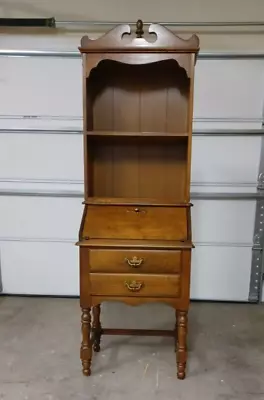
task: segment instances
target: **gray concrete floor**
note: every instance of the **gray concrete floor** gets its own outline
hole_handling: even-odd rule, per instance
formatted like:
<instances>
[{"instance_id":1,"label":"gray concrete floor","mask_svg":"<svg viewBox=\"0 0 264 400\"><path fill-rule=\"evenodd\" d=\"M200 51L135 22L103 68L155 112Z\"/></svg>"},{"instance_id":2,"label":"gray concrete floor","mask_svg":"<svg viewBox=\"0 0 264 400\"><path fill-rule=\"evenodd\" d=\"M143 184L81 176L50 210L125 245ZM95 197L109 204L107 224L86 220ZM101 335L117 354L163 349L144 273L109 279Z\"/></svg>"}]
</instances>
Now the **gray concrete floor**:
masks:
<instances>
[{"instance_id":1,"label":"gray concrete floor","mask_svg":"<svg viewBox=\"0 0 264 400\"><path fill-rule=\"evenodd\" d=\"M0 297L0 399L11 400L66 400L70 399L81 400L154 400L264 400L264 305L204 303L192 303L189 316L189 361L186 381L176 380L175 356L172 338L117 337L103 336L102 351L94 356L92 367L92 377L82 377L79 357L80 335L80 313L78 299L69 299ZM170 329L174 324L174 312L169 307L158 305L131 307L120 304L107 304L103 307L102 320L106 327L132 327Z\"/></svg>"}]
</instances>

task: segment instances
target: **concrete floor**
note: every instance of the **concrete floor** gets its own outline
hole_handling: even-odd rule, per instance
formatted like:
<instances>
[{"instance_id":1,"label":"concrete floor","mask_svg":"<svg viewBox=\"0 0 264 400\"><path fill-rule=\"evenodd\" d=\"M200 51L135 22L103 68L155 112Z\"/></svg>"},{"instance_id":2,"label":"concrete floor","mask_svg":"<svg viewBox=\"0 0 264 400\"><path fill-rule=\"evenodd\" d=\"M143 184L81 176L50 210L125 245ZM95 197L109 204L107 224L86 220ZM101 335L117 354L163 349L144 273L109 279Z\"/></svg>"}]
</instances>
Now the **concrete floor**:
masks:
<instances>
[{"instance_id":1,"label":"concrete floor","mask_svg":"<svg viewBox=\"0 0 264 400\"><path fill-rule=\"evenodd\" d=\"M11 400L66 400L70 399L81 400L155 400L264 400L264 305L203 303L192 303L189 317L189 354L188 373L185 381L176 380L175 354L173 350L173 341L169 338L103 337L101 353L95 355L93 361L92 376L88 378L82 376L79 358L80 334L80 315L78 299L67 299L0 297L0 399ZM174 324L174 312L169 307L158 305L131 307L120 304L106 304L103 309L102 320L109 327L132 327L170 329Z\"/></svg>"}]
</instances>

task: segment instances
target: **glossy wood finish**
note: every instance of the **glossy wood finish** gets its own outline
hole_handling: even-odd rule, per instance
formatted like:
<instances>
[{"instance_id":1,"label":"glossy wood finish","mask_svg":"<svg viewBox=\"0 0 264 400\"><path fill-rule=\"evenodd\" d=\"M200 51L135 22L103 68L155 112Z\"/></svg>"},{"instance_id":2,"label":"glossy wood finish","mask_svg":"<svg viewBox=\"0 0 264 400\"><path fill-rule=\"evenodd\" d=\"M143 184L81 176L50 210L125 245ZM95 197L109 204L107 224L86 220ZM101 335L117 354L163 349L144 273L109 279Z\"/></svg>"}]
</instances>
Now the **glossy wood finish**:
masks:
<instances>
[{"instance_id":1,"label":"glossy wood finish","mask_svg":"<svg viewBox=\"0 0 264 400\"><path fill-rule=\"evenodd\" d=\"M191 241L187 241L181 242L183 241L161 240L139 240L131 239L133 240L120 239L116 240L110 239L89 239L81 236L81 240L76 244L82 248L88 247L86 248L119 249L134 249L173 250L184 250L191 249L194 247Z\"/></svg>"},{"instance_id":2,"label":"glossy wood finish","mask_svg":"<svg viewBox=\"0 0 264 400\"><path fill-rule=\"evenodd\" d=\"M186 307L186 303L182 297L178 298L174 297L154 297L124 296L102 296L96 295L98 296L90 296L89 299L93 306L109 301L114 302L119 302L124 303L130 306L138 306L144 304L163 303L172 307L178 309Z\"/></svg>"},{"instance_id":3,"label":"glossy wood finish","mask_svg":"<svg viewBox=\"0 0 264 400\"><path fill-rule=\"evenodd\" d=\"M82 311L82 316L81 320L82 326L82 337L81 352L80 356L82 361L83 370L83 374L87 376L91 375L91 368L90 370L91 364L92 355L91 340L91 321L90 308L83 308Z\"/></svg>"},{"instance_id":4,"label":"glossy wood finish","mask_svg":"<svg viewBox=\"0 0 264 400\"><path fill-rule=\"evenodd\" d=\"M114 296L158 297L180 297L181 288L180 279L180 275L169 275L161 274L163 275L140 274L99 274L93 273L90 275L91 289L91 295Z\"/></svg>"},{"instance_id":5,"label":"glossy wood finish","mask_svg":"<svg viewBox=\"0 0 264 400\"><path fill-rule=\"evenodd\" d=\"M91 249L89 253L89 266L91 272L110 273L141 273L164 274L181 273L181 259L182 251L176 251L142 250L132 250L128 249L124 250L104 249Z\"/></svg>"},{"instance_id":6,"label":"glossy wood finish","mask_svg":"<svg viewBox=\"0 0 264 400\"><path fill-rule=\"evenodd\" d=\"M177 311L177 323L178 337L177 358L178 373L177 375L179 379L184 379L185 377L185 373L187 357L187 349L186 345L187 335L187 321L188 323L187 311Z\"/></svg>"},{"instance_id":7,"label":"glossy wood finish","mask_svg":"<svg viewBox=\"0 0 264 400\"><path fill-rule=\"evenodd\" d=\"M92 239L104 238L115 239L135 239L158 240L187 240L187 228L186 224L187 212L185 207L180 208L176 207L138 207L137 205L131 206L100 206L92 205L88 207L87 218L83 230L83 235Z\"/></svg>"},{"instance_id":8,"label":"glossy wood finish","mask_svg":"<svg viewBox=\"0 0 264 400\"><path fill-rule=\"evenodd\" d=\"M178 378L182 380L185 376L186 359L187 312L189 307L191 254L192 246L190 188L194 72L194 66L200 42L195 35L185 41L164 27L153 23L147 30L140 19L134 33L125 25L117 26L98 40L90 40L86 35L81 41L80 50L83 58L84 162L85 195L84 210L77 244L80 248L80 303L83 310L82 321L83 342L81 348L81 356L84 374L89 376L92 350L99 351L101 334L122 334L174 336L177 353ZM104 301L121 302L134 306L146 303L162 302L177 309L177 320L174 331L110 329L100 326L100 306ZM92 337L91 330L90 308L93 314Z\"/></svg>"},{"instance_id":9,"label":"glossy wood finish","mask_svg":"<svg viewBox=\"0 0 264 400\"><path fill-rule=\"evenodd\" d=\"M184 69L180 68L175 60L167 60L156 63L141 65L133 65L104 60L98 66L91 74L87 82L88 89L91 93L91 101L93 117L93 135L98 131L112 131L114 135L120 135L130 136L130 132L138 133L137 136L144 136L143 132L153 132L154 136L161 133L165 136L169 134L188 136L188 123L187 119L189 92L189 80ZM106 112L102 111L106 109L106 105L112 105ZM179 70L176 75L174 69ZM154 78L159 75L158 81ZM87 133L89 136L89 130L87 126ZM97 84L100 79L100 86Z\"/></svg>"},{"instance_id":10,"label":"glossy wood finish","mask_svg":"<svg viewBox=\"0 0 264 400\"><path fill-rule=\"evenodd\" d=\"M103 329L102 333L105 335L122 335L141 336L157 336L170 337L174 337L174 331L170 330L157 330L137 329Z\"/></svg>"},{"instance_id":11,"label":"glossy wood finish","mask_svg":"<svg viewBox=\"0 0 264 400\"><path fill-rule=\"evenodd\" d=\"M91 178L93 185L90 189L89 195L93 197L110 198L108 197L121 198L137 198L141 199L150 198L159 199L161 203L165 199L173 203L184 202L185 198L186 184L186 174L187 152L188 139L184 138L177 138L172 141L163 140L163 144L150 138L136 138L124 136L116 137L115 141L107 139L101 139L102 143L98 140L96 142L92 141L90 148L91 158L93 157L93 169L91 172ZM155 175L155 181L152 179Z\"/></svg>"},{"instance_id":12,"label":"glossy wood finish","mask_svg":"<svg viewBox=\"0 0 264 400\"><path fill-rule=\"evenodd\" d=\"M91 205L128 205L147 206L178 207L184 207L188 208L192 206L192 204L184 201L179 203L165 198L164 199L150 198L141 198L131 197L127 198L121 197L99 197L93 196L95 197L88 197L82 204Z\"/></svg>"},{"instance_id":13,"label":"glossy wood finish","mask_svg":"<svg viewBox=\"0 0 264 400\"><path fill-rule=\"evenodd\" d=\"M100 350L100 344L102 332L102 328L100 320L101 309L101 305L99 304L92 308L93 318L92 329L94 336L93 346L93 350L96 352L99 352Z\"/></svg>"},{"instance_id":14,"label":"glossy wood finish","mask_svg":"<svg viewBox=\"0 0 264 400\"><path fill-rule=\"evenodd\" d=\"M190 39L185 40L177 36L164 26L157 24L151 24L147 32L151 35L155 35L156 40L150 42L141 36L135 38L131 37L131 27L128 25L121 25L117 26L100 38L96 40L91 40L88 36L84 36L81 41L81 45L78 49L83 53L97 52L102 53L117 51L118 52L149 52L162 51L166 52L170 51L174 53L175 51L185 53L196 53L199 49L199 38L194 34ZM136 24L143 23L140 19Z\"/></svg>"}]
</instances>

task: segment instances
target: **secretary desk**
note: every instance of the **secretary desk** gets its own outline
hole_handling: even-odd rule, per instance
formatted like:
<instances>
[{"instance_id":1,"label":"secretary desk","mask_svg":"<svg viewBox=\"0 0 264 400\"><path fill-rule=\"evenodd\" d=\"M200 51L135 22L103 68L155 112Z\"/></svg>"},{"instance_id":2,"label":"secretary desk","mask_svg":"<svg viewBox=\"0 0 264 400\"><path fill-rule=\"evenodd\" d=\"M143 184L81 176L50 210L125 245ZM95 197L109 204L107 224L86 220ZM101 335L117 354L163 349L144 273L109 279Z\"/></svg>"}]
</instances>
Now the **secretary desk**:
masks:
<instances>
[{"instance_id":1,"label":"secretary desk","mask_svg":"<svg viewBox=\"0 0 264 400\"><path fill-rule=\"evenodd\" d=\"M192 241L191 235L190 188L194 69L200 41L195 34L187 40L179 37L162 25L152 23L147 29L139 19L134 33L129 25L119 25L98 39L92 40L87 36L82 37L79 49L82 54L83 70L83 110L84 186L85 192L84 209L79 234L80 274L80 303L82 310L81 322L82 326L81 358L84 375L91 375L92 353L100 351L101 334L157 335L174 337L177 361L177 377L184 380L187 356L186 345ZM176 324L173 330L108 329L100 324L100 305L107 301L117 301L132 305L157 302L164 303L175 308Z\"/></svg>"}]
</instances>

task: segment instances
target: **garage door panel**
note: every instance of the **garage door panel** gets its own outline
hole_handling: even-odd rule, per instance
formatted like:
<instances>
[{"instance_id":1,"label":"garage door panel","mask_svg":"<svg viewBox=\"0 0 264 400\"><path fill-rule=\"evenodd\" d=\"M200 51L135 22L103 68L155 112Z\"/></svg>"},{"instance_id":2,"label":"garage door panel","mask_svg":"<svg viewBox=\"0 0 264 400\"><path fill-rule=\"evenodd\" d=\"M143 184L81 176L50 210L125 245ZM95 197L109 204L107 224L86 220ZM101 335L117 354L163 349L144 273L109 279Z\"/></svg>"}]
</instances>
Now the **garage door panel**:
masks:
<instances>
[{"instance_id":1,"label":"garage door panel","mask_svg":"<svg viewBox=\"0 0 264 400\"><path fill-rule=\"evenodd\" d=\"M261 137L236 137L232 136L226 137L214 137L193 137L192 164L192 182L198 182L213 183L215 187L219 183L233 183L234 185L241 183L256 184L258 173L261 145Z\"/></svg>"},{"instance_id":2,"label":"garage door panel","mask_svg":"<svg viewBox=\"0 0 264 400\"><path fill-rule=\"evenodd\" d=\"M52 197L48 198L40 197L0 196L0 237L15 238L36 238L77 240L79 228L83 210L82 199L76 198L58 198Z\"/></svg>"},{"instance_id":3,"label":"garage door panel","mask_svg":"<svg viewBox=\"0 0 264 400\"><path fill-rule=\"evenodd\" d=\"M207 246L197 246L193 252L192 259L191 294L191 299L208 300L239 301L248 301L249 287L251 264L251 257L252 253L251 248L235 247Z\"/></svg>"},{"instance_id":4,"label":"garage door panel","mask_svg":"<svg viewBox=\"0 0 264 400\"><path fill-rule=\"evenodd\" d=\"M194 118L239 118L243 119L250 118L260 118L262 114L262 107L263 95L262 86L264 74L263 69L263 60L198 60L195 71L195 79Z\"/></svg>"},{"instance_id":5,"label":"garage door panel","mask_svg":"<svg viewBox=\"0 0 264 400\"><path fill-rule=\"evenodd\" d=\"M50 243L28 242L0 242L0 253L2 269L3 292L12 294L63 295L79 295L79 277L78 254L78 248L70 243Z\"/></svg>"},{"instance_id":6,"label":"garage door panel","mask_svg":"<svg viewBox=\"0 0 264 400\"><path fill-rule=\"evenodd\" d=\"M76 116L80 117L82 114L82 65L81 58L70 58L66 60L62 58L29 57L19 58L0 57L1 81L0 101L2 115L47 116Z\"/></svg>"},{"instance_id":7,"label":"garage door panel","mask_svg":"<svg viewBox=\"0 0 264 400\"><path fill-rule=\"evenodd\" d=\"M256 201L244 201L240 200L236 201L232 200L193 200L194 207L192 209L192 222L193 238L194 242L208 242L231 243L251 244L253 240L254 224L255 213L256 205Z\"/></svg>"},{"instance_id":8,"label":"garage door panel","mask_svg":"<svg viewBox=\"0 0 264 400\"><path fill-rule=\"evenodd\" d=\"M0 179L10 178L16 179L60 180L83 180L83 160L82 135L36 134L13 134L7 133L0 135Z\"/></svg>"}]
</instances>

